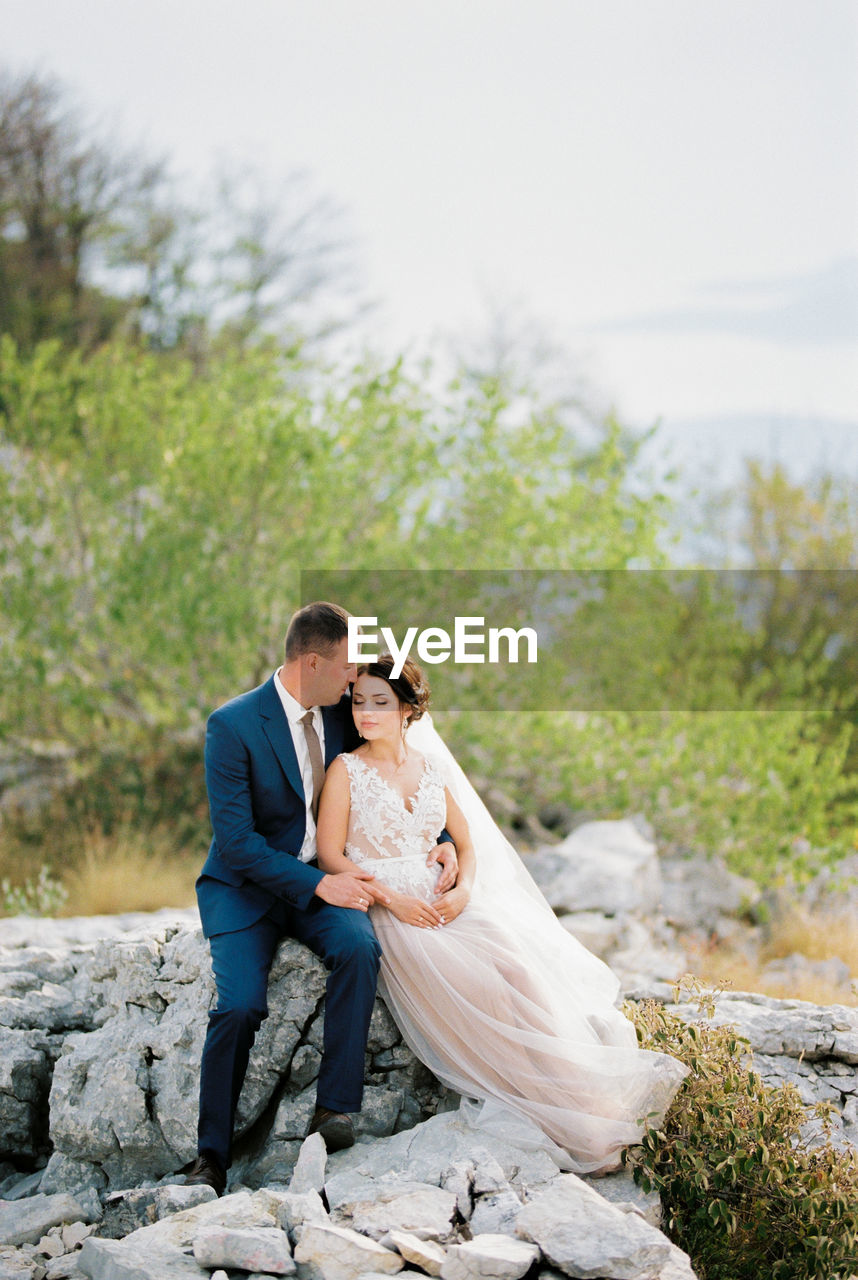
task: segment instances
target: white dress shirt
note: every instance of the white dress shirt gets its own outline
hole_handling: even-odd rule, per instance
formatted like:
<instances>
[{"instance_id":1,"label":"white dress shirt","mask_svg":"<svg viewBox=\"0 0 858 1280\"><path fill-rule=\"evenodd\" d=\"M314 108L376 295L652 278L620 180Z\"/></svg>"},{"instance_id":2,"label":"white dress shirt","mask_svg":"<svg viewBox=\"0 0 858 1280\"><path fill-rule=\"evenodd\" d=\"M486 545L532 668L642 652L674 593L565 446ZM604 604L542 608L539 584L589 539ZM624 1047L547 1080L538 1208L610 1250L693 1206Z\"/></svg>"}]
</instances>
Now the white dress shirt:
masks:
<instances>
[{"instance_id":1,"label":"white dress shirt","mask_svg":"<svg viewBox=\"0 0 858 1280\"><path fill-rule=\"evenodd\" d=\"M325 757L325 743L324 724L320 706L305 708L292 696L281 682L278 669L274 676L275 687L286 715L302 777L306 810L306 830L304 840L298 855L301 861L308 862L317 856L316 825L312 812L312 800L314 792L313 773L303 725L301 721L308 709L313 711L313 725L319 738L323 762Z\"/></svg>"}]
</instances>

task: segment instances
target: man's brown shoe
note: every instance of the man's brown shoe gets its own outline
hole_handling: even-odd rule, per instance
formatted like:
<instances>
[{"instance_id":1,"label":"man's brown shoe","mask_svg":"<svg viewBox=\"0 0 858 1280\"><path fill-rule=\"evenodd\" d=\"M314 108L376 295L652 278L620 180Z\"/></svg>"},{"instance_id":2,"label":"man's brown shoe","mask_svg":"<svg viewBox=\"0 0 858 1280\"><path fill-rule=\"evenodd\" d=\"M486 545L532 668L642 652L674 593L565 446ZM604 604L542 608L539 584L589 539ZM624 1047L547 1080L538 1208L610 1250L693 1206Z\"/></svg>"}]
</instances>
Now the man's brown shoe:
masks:
<instances>
[{"instance_id":1,"label":"man's brown shoe","mask_svg":"<svg viewBox=\"0 0 858 1280\"><path fill-rule=\"evenodd\" d=\"M214 1189L219 1198L223 1195L226 1185L226 1174L214 1157L206 1155L199 1155L185 1178L185 1185L205 1185Z\"/></svg>"},{"instance_id":2,"label":"man's brown shoe","mask_svg":"<svg viewBox=\"0 0 858 1280\"><path fill-rule=\"evenodd\" d=\"M348 1148L355 1144L355 1136L352 1122L349 1115L335 1112L326 1108L317 1107L308 1131L308 1135L317 1132L322 1136L326 1149L329 1153Z\"/></svg>"}]
</instances>

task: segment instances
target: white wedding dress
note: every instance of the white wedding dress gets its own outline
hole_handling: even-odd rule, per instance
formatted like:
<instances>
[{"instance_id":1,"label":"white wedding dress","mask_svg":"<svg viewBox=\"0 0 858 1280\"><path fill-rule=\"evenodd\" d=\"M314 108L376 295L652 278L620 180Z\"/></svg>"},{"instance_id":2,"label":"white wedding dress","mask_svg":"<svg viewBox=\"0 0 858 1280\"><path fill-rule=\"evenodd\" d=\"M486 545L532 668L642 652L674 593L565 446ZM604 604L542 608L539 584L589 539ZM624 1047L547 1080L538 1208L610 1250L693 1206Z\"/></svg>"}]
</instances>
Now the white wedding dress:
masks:
<instances>
[{"instance_id":1,"label":"white wedding dress","mask_svg":"<svg viewBox=\"0 0 858 1280\"><path fill-rule=\"evenodd\" d=\"M614 1167L623 1148L641 1140L645 1118L660 1122L687 1070L671 1057L639 1049L634 1028L614 1005L620 985L611 970L563 929L526 873L503 864L495 853L481 862L480 829L487 848L491 838L473 804L464 799L479 871L470 902L456 919L437 929L425 929L403 923L383 906L372 907L371 918L382 949L380 990L409 1047L443 1083L464 1097L484 1101L478 1120L503 1135L546 1147L562 1167L580 1174ZM394 890L432 901L440 869L426 866L426 858L446 820L445 783L452 783L448 759L425 757L419 787L407 804L369 762L354 754L343 754L350 781L350 810L346 854Z\"/></svg>"}]
</instances>

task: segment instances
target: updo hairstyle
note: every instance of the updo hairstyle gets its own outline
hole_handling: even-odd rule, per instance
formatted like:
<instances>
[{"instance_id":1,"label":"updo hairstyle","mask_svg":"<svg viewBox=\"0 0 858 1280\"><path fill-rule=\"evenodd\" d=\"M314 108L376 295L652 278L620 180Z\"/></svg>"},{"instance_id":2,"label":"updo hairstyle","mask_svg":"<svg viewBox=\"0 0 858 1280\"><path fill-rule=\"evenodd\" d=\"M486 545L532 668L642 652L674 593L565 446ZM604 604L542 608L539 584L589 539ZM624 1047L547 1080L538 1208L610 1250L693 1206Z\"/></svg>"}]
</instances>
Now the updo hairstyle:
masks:
<instances>
[{"instance_id":1,"label":"updo hairstyle","mask_svg":"<svg viewBox=\"0 0 858 1280\"><path fill-rule=\"evenodd\" d=\"M358 666L357 675L367 675L380 678L388 683L400 702L406 704L410 709L410 714L406 717L409 723L420 719L428 708L430 699L430 691L428 682L421 668L410 657L405 660L401 673L395 679L390 676L396 662L390 653L382 653L376 662L365 663Z\"/></svg>"}]
</instances>

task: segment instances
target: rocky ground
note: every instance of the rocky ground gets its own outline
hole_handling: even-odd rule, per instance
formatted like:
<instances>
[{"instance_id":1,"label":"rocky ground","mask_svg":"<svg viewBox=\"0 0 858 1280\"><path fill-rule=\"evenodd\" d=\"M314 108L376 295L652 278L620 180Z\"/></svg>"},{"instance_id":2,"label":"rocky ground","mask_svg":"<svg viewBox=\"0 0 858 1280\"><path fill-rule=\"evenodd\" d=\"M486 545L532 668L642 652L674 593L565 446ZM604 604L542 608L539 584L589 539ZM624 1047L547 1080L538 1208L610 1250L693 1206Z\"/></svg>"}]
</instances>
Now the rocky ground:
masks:
<instances>
[{"instance_id":1,"label":"rocky ground","mask_svg":"<svg viewBox=\"0 0 858 1280\"><path fill-rule=\"evenodd\" d=\"M0 920L0 1278L155 1277L293 1274L304 1280L336 1280L408 1272L459 1280L565 1275L672 1280L693 1275L687 1260L660 1234L658 1204L637 1192L626 1173L588 1181L560 1171L548 1155L471 1128L451 1097L411 1055L380 1000L374 1012L366 1062L367 1091L356 1147L326 1160L320 1139L303 1140L314 1100L322 1020L324 969L299 943L284 942L271 973L270 1015L258 1038L239 1113L237 1155L226 1196L218 1201L208 1189L183 1187L181 1170L194 1157L199 1055L213 993L207 951L193 912L63 921L18 919ZM562 842L528 855L530 866L563 924L614 966L628 994L668 997L670 984L687 966L677 939L691 928L728 931L746 911L751 888L716 865L659 859L644 826L628 822L586 824ZM720 999L715 1019L733 1023L750 1042L757 1069L771 1083L792 1079L808 1104L821 1098L834 1104L841 1142L858 1142L858 1010L741 994ZM700 1016L693 1006L679 1006L684 1017Z\"/></svg>"}]
</instances>

